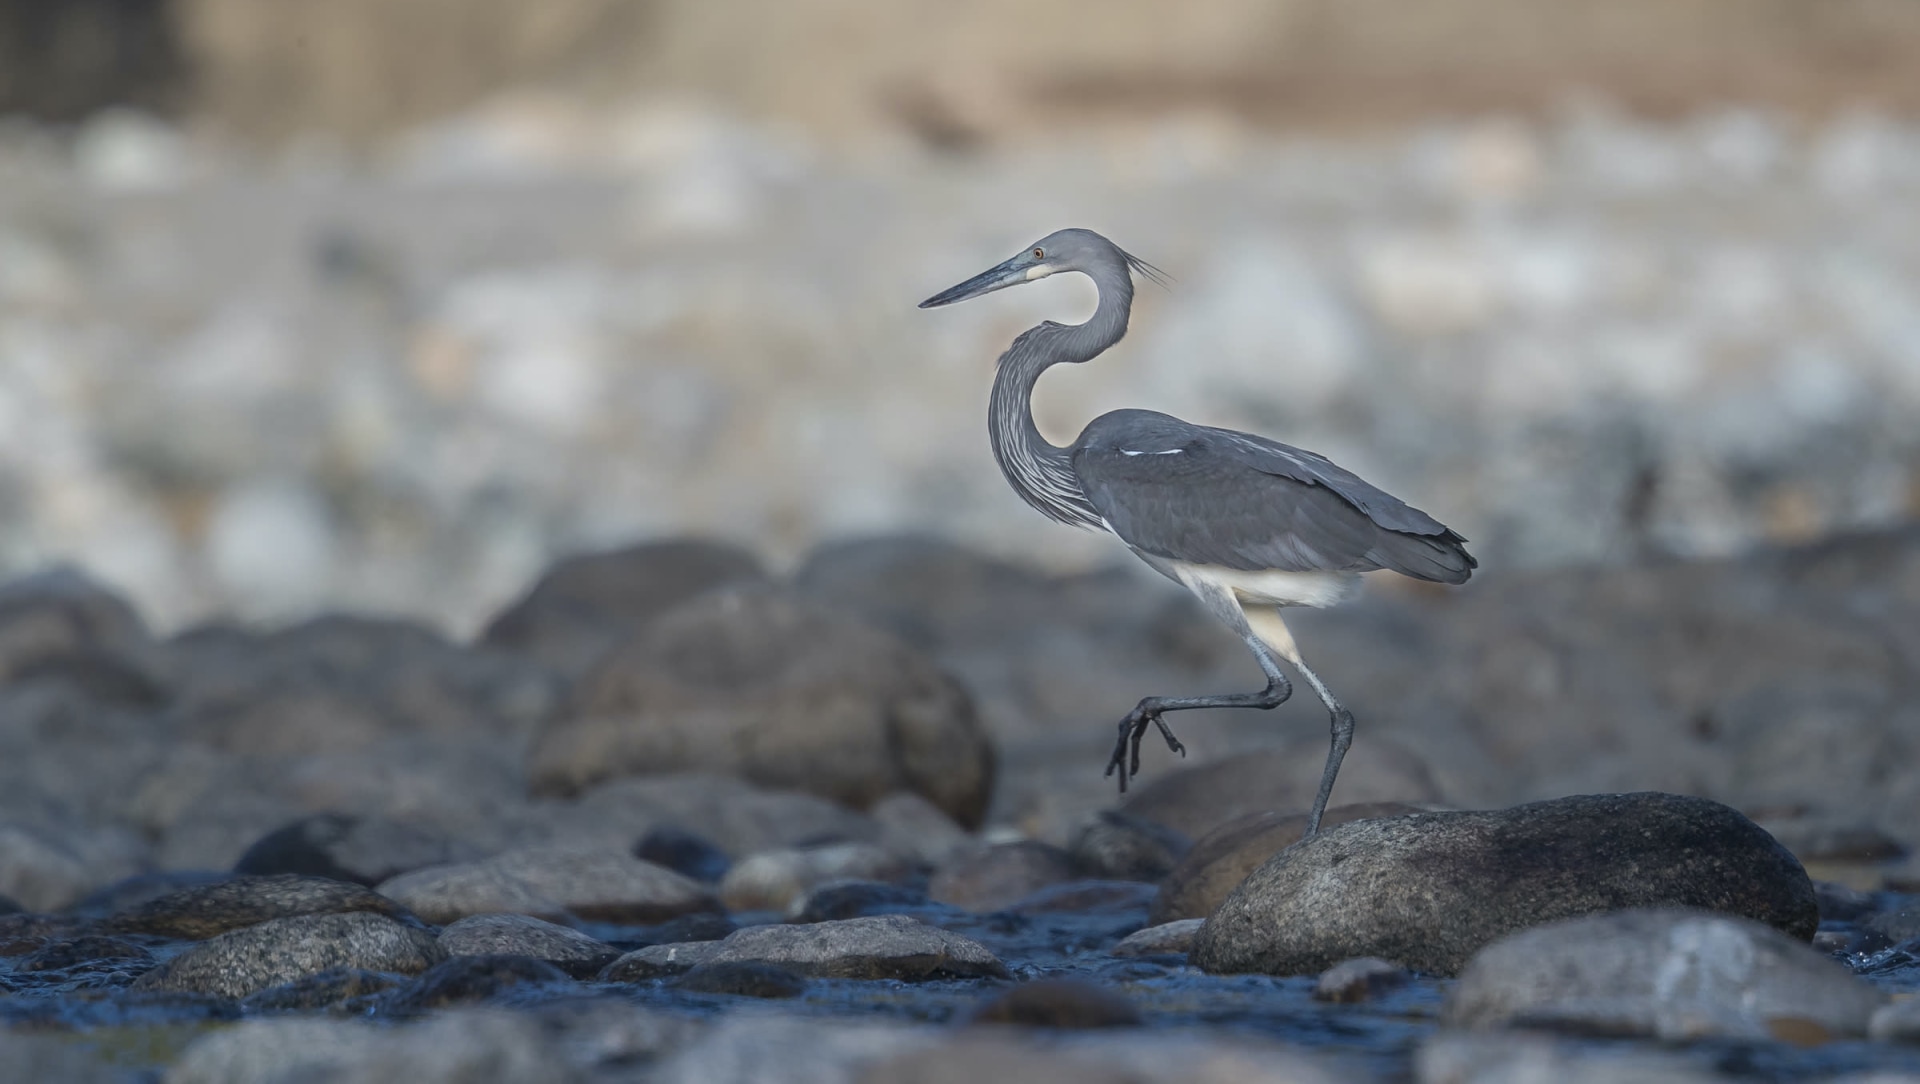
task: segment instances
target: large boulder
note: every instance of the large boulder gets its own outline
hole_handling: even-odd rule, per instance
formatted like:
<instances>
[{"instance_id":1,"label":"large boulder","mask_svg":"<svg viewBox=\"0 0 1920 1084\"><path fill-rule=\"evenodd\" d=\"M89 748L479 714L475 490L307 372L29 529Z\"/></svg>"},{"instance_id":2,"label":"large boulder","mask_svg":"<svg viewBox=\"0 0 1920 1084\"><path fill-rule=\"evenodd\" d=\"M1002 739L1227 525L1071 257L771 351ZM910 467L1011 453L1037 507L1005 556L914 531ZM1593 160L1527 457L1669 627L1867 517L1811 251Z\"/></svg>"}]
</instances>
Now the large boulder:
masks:
<instances>
[{"instance_id":1,"label":"large boulder","mask_svg":"<svg viewBox=\"0 0 1920 1084\"><path fill-rule=\"evenodd\" d=\"M709 541L678 539L650 542L614 551L575 556L559 561L544 574L527 595L494 618L480 638L487 645L523 653L571 678L589 671L606 654L659 615L704 592L728 584L764 580L758 559L742 548Z\"/></svg>"},{"instance_id":2,"label":"large boulder","mask_svg":"<svg viewBox=\"0 0 1920 1084\"><path fill-rule=\"evenodd\" d=\"M1454 975L1479 948L1511 932L1563 918L1638 907L1694 907L1755 919L1807 941L1819 925L1814 887L1797 860L1759 827L1733 809L1704 799L1643 793L1577 796L1487 812L1421 813L1338 825L1283 851L1247 878L1214 912L1195 941L1190 959L1208 972L1316 973L1345 958L1375 956L1434 974Z\"/></svg>"},{"instance_id":3,"label":"large boulder","mask_svg":"<svg viewBox=\"0 0 1920 1084\"><path fill-rule=\"evenodd\" d=\"M1523 930L1488 945L1473 957L1446 998L1442 1016L1447 1023L1472 1027L1512 1025L1555 1026L1593 1033L1652 1036L1673 1041L1714 1035L1750 1039L1863 1036L1886 996L1826 955L1766 925L1746 919L1684 909L1654 909L1590 915Z\"/></svg>"},{"instance_id":4,"label":"large boulder","mask_svg":"<svg viewBox=\"0 0 1920 1084\"><path fill-rule=\"evenodd\" d=\"M612 776L691 770L730 772L762 785L803 789L861 809L902 788L920 793L965 826L977 825L984 815L992 784L994 752L963 689L923 655L887 634L770 588L731 588L702 595L657 619L582 679L571 706L541 731L530 753L531 782L539 792L568 795Z\"/></svg>"},{"instance_id":5,"label":"large boulder","mask_svg":"<svg viewBox=\"0 0 1920 1084\"><path fill-rule=\"evenodd\" d=\"M1207 916L1253 871L1304 836L1307 817L1305 813L1258 812L1226 822L1198 841L1163 879L1149 919L1155 924ZM1322 821L1323 830L1352 821L1419 812L1417 808L1402 803L1390 802L1336 806L1327 810Z\"/></svg>"},{"instance_id":6,"label":"large boulder","mask_svg":"<svg viewBox=\"0 0 1920 1084\"><path fill-rule=\"evenodd\" d=\"M212 883L193 885L129 907L101 920L99 928L113 932L201 940L240 928L290 916L366 912L411 922L412 916L400 904L359 884L316 877L285 874L269 876L243 876Z\"/></svg>"},{"instance_id":7,"label":"large boulder","mask_svg":"<svg viewBox=\"0 0 1920 1084\"><path fill-rule=\"evenodd\" d=\"M370 911L332 914L312 914L276 919L224 933L192 948L135 980L134 989L164 992L209 994L229 998L243 997L334 968L348 968L409 974L421 973L446 957L431 933Z\"/></svg>"}]
</instances>

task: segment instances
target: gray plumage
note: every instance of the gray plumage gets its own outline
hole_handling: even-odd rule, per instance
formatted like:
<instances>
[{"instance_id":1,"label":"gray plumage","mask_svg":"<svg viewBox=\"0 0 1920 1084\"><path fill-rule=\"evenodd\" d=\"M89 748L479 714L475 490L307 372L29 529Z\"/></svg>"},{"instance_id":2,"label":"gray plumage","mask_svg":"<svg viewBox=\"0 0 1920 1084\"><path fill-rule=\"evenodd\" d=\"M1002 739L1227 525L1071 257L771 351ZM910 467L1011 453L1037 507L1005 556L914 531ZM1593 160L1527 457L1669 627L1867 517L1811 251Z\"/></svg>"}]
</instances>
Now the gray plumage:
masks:
<instances>
[{"instance_id":1,"label":"gray plumage","mask_svg":"<svg viewBox=\"0 0 1920 1084\"><path fill-rule=\"evenodd\" d=\"M1358 573L1385 569L1436 583L1462 584L1477 566L1458 533L1319 455L1251 434L1189 423L1147 410L1119 410L1093 420L1069 449L1052 445L1038 431L1031 414L1031 394L1040 375L1053 365L1089 361L1125 336L1136 273L1159 280L1159 272L1090 230L1057 231L1011 259L922 303L923 308L949 304L1063 271L1079 271L1093 279L1101 297L1093 317L1078 326L1046 321L1019 336L999 360L989 410L989 433L994 454L1011 486L1027 503L1059 522L1111 531L1153 567L1184 585L1246 641L1269 680L1262 693L1187 698L1148 697L1124 720L1108 772L1119 771L1121 789L1138 769L1138 744L1148 725L1157 727L1172 749L1184 751L1161 716L1167 711L1220 706L1270 708L1287 699L1292 687L1274 660L1285 657L1308 680L1333 716L1333 742L1308 827L1316 831L1352 732L1352 718L1304 663L1276 610L1280 606L1333 604Z\"/></svg>"}]
</instances>

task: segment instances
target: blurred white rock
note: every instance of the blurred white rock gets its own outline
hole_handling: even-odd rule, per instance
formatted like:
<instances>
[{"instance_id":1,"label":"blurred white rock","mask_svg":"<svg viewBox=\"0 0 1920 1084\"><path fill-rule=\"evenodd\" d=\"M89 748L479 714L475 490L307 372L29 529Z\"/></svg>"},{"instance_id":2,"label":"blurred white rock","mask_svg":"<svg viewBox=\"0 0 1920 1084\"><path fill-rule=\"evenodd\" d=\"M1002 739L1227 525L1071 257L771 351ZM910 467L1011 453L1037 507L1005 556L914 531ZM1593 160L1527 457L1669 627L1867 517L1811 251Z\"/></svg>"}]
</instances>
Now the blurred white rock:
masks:
<instances>
[{"instance_id":1,"label":"blurred white rock","mask_svg":"<svg viewBox=\"0 0 1920 1084\"><path fill-rule=\"evenodd\" d=\"M287 618L322 606L334 590L336 535L324 502L307 486L290 478L243 481L220 495L210 513L206 530L207 555L213 576L230 594L237 612L254 618Z\"/></svg>"}]
</instances>

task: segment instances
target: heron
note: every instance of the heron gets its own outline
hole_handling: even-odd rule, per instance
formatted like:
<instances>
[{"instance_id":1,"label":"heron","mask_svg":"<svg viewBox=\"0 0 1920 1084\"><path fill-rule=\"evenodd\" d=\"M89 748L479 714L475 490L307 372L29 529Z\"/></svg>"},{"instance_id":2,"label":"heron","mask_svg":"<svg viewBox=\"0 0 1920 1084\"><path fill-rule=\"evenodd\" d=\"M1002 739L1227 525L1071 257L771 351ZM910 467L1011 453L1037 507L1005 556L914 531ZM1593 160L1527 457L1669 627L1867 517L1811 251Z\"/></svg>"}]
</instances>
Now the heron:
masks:
<instances>
[{"instance_id":1,"label":"heron","mask_svg":"<svg viewBox=\"0 0 1920 1084\"><path fill-rule=\"evenodd\" d=\"M1266 677L1265 688L1252 693L1144 698L1121 721L1106 775L1118 774L1121 793L1140 770L1140 744L1149 727L1156 728L1171 751L1186 752L1164 717L1167 713L1202 708L1274 709L1291 697L1292 684L1278 663L1284 659L1306 681L1330 713L1330 747L1304 834L1316 834L1354 731L1354 718L1305 661L1280 611L1288 607L1330 607L1353 597L1365 572L1388 570L1420 580L1457 586L1478 567L1458 533L1320 455L1257 435L1194 424L1151 410L1123 409L1093 419L1070 447L1057 447L1042 436L1032 415L1031 396L1041 375L1056 364L1089 362L1121 340L1128 328L1136 274L1165 285L1163 273L1092 230L1066 229L1051 234L999 264L920 303L921 309L945 306L1060 273L1087 275L1099 294L1094 314L1080 325L1044 321L1019 335L998 360L989 406L990 447L1007 482L1025 502L1053 521L1113 533L1149 566L1185 588L1245 642Z\"/></svg>"}]
</instances>

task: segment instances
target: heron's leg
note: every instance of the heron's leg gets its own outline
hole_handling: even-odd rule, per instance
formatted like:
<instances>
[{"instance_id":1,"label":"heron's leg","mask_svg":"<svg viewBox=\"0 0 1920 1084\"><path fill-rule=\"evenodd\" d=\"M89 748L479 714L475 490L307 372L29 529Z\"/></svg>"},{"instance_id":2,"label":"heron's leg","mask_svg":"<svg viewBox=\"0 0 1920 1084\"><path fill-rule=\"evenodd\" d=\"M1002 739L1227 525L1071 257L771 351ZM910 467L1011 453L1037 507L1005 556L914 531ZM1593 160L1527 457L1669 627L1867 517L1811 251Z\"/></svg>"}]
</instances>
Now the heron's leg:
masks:
<instances>
[{"instance_id":1,"label":"heron's leg","mask_svg":"<svg viewBox=\"0 0 1920 1084\"><path fill-rule=\"evenodd\" d=\"M1340 704L1322 680L1304 662L1296 644L1277 609L1248 611L1246 617L1253 632L1296 669L1328 708L1331 718L1331 737L1329 753L1303 838L1317 832L1343 759L1351 744L1354 728L1352 714Z\"/></svg>"},{"instance_id":2,"label":"heron's leg","mask_svg":"<svg viewBox=\"0 0 1920 1084\"><path fill-rule=\"evenodd\" d=\"M1270 709L1286 701L1292 693L1292 685L1280 668L1271 649L1240 622L1249 647L1267 678L1266 688L1254 693L1183 697L1149 697L1142 699L1119 725L1115 748L1105 772L1111 777L1118 768L1120 790L1124 793L1130 776L1140 773L1140 742L1149 726L1157 727L1171 750L1184 755L1185 750L1162 717L1164 712L1219 707Z\"/></svg>"}]
</instances>

